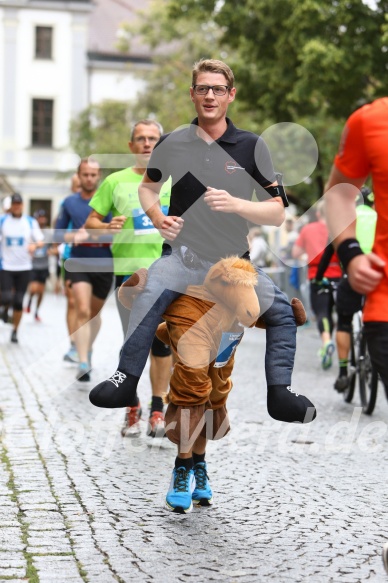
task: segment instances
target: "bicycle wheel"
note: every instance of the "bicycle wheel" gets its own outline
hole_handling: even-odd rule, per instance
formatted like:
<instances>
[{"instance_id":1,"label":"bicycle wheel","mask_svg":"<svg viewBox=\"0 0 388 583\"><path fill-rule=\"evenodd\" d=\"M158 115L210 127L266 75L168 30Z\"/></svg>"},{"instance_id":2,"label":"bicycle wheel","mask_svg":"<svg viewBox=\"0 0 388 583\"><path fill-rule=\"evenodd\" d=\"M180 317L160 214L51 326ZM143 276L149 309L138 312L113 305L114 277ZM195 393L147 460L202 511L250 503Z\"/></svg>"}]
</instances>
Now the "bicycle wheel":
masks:
<instances>
[{"instance_id":1,"label":"bicycle wheel","mask_svg":"<svg viewBox=\"0 0 388 583\"><path fill-rule=\"evenodd\" d=\"M359 356L358 360L359 374L359 387L360 395L363 411L366 414L371 415L375 407L377 395L378 383L378 375L372 366L365 337L361 332Z\"/></svg>"},{"instance_id":2,"label":"bicycle wheel","mask_svg":"<svg viewBox=\"0 0 388 583\"><path fill-rule=\"evenodd\" d=\"M352 331L351 336L351 341L349 369L349 384L347 388L343 393L344 401L350 404L353 398L355 389L357 373L357 367L355 349L354 337L354 333Z\"/></svg>"}]
</instances>

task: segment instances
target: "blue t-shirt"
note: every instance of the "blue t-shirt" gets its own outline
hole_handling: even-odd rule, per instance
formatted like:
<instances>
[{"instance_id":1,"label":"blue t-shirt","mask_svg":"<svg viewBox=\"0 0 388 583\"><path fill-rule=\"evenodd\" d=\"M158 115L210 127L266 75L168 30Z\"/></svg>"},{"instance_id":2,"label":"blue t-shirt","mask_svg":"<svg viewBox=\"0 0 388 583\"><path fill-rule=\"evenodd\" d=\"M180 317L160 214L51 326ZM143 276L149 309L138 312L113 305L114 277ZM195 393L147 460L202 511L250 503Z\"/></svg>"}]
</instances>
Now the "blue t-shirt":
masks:
<instances>
[{"instance_id":1,"label":"blue t-shirt","mask_svg":"<svg viewBox=\"0 0 388 583\"><path fill-rule=\"evenodd\" d=\"M55 242L63 242L65 233L70 225L72 229L77 230L83 227L91 211L89 204L91 199L83 199L79 192L69 196L63 201L55 226ZM72 245L71 250L70 257L75 258L111 258L112 256L110 248L110 244L112 240L112 236L108 235L106 236L100 236L99 239L91 239L79 245ZM111 213L102 220L106 223L109 223L111 219Z\"/></svg>"}]
</instances>

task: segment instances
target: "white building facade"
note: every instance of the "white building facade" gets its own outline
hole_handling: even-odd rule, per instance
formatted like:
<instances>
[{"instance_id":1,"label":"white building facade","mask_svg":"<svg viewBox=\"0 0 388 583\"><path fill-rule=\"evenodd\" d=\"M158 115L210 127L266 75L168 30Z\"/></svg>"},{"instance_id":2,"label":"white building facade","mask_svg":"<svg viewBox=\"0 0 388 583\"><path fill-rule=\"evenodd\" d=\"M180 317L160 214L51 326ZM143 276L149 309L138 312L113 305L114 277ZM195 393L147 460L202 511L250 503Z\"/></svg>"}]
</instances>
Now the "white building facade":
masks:
<instances>
[{"instance_id":1,"label":"white building facade","mask_svg":"<svg viewBox=\"0 0 388 583\"><path fill-rule=\"evenodd\" d=\"M69 126L71 118L87 106L87 53L88 23L91 5L89 0L75 2L31 0L1 0L0 5L0 76L2 89L0 93L0 170L12 185L25 199L27 212L33 212L39 208L45 208L51 217L55 216L60 201L69 191L69 178L64 173L74 172L78 159L69 146Z\"/></svg>"},{"instance_id":2,"label":"white building facade","mask_svg":"<svg viewBox=\"0 0 388 583\"><path fill-rule=\"evenodd\" d=\"M71 150L69 143L70 121L89 105L98 103L105 99L128 100L134 99L145 83L134 74L134 69L150 68L151 59L141 46L134 55L121 55L114 46L120 21L133 19L139 6L147 4L145 0L124 0L119 3L109 0L0 0L0 173L25 200L25 211L32 214L37 209L44 208L52 221L55 217L62 199L70 193L70 176L77 168L79 156ZM0 191L0 199L5 195Z\"/></svg>"}]
</instances>

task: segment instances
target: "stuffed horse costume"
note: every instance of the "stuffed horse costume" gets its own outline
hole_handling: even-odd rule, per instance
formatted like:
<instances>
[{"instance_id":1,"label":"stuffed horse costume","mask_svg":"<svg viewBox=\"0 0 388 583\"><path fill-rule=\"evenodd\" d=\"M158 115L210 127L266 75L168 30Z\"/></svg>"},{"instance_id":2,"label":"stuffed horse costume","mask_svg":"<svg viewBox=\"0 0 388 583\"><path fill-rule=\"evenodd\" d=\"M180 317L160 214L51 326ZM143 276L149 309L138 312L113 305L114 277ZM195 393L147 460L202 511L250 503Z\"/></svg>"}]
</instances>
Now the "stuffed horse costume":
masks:
<instances>
[{"instance_id":1,"label":"stuffed horse costume","mask_svg":"<svg viewBox=\"0 0 388 583\"><path fill-rule=\"evenodd\" d=\"M234 366L234 353L243 335L243 326L250 327L255 325L260 313L259 303L255 290L257 282L257 272L248 261L234 256L221 260L211 268L201 286L189 286L185 294L176 299L168 308L164 314L165 324L161 324L157 333L158 337L165 341L163 330L167 329L175 363L170 382L170 389L166 397L168 405L165 416L167 438L183 448L194 440L200 432L209 439L220 439L230 430L226 407L226 402L232 386L231 374Z\"/></svg>"},{"instance_id":2,"label":"stuffed horse costume","mask_svg":"<svg viewBox=\"0 0 388 583\"><path fill-rule=\"evenodd\" d=\"M234 364L234 352L243 335L243 326L265 328L265 324L259 316L259 303L255 289L258 274L250 262L238 257L229 257L218 262L210 269L203 284L199 286L189 286L186 291L169 306L163 316L165 322L160 325L157 331L158 338L172 347L175 363L170 382L170 389L165 399L168 404L165 416L166 432L169 439L182 447L182 440L188 447L200 433L209 439L220 439L230 430L229 422L225 403L232 387L231 375ZM276 416L268 411L276 420L303 421L307 409L314 408L314 414L310 421L315 417L315 407L304 395L291 394L286 390L281 403L277 403ZM133 297L142 291L146 285L147 269L139 269L120 287L119 300L126 308L131 309ZM306 322L305 310L300 300L293 298L291 302L297 326Z\"/></svg>"}]
</instances>

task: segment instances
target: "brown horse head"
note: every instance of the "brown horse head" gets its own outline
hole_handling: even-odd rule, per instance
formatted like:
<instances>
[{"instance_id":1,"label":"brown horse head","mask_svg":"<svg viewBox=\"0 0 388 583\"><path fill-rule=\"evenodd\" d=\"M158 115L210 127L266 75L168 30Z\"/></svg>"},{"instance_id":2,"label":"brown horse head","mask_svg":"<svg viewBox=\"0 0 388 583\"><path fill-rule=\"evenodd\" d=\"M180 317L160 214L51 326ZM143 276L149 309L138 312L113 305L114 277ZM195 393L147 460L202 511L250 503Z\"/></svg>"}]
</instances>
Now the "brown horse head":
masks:
<instances>
[{"instance_id":1,"label":"brown horse head","mask_svg":"<svg viewBox=\"0 0 388 583\"><path fill-rule=\"evenodd\" d=\"M204 282L204 286L211 294L217 298L217 303L222 303L235 314L236 318L243 326L250 327L256 323L260 313L260 308L258 298L255 289L258 279L257 272L250 262L237 256L233 256L218 261L209 271Z\"/></svg>"}]
</instances>

